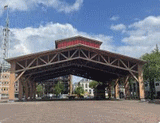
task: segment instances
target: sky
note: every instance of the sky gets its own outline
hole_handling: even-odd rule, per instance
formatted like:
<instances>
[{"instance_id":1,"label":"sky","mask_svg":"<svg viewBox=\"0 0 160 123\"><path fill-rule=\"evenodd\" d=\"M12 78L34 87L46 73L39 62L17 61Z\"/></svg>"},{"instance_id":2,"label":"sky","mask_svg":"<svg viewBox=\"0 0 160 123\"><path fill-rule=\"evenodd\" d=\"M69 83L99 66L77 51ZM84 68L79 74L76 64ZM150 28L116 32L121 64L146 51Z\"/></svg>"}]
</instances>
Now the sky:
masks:
<instances>
[{"instance_id":1,"label":"sky","mask_svg":"<svg viewBox=\"0 0 160 123\"><path fill-rule=\"evenodd\" d=\"M95 39L99 40L103 42L101 49L106 50L113 52L118 53L132 57L139 58L145 53L149 53L155 48L156 44L160 46L160 0L95 0L0 0L0 45L2 45L3 35L2 31L5 25L6 16L7 10L4 10L4 6L8 5L10 24L10 42L11 42L9 51L11 55L8 57L13 57L42 51L54 49L55 47L55 40L60 39L81 35L86 37ZM74 77L74 82L78 81L81 78Z\"/></svg>"}]
</instances>

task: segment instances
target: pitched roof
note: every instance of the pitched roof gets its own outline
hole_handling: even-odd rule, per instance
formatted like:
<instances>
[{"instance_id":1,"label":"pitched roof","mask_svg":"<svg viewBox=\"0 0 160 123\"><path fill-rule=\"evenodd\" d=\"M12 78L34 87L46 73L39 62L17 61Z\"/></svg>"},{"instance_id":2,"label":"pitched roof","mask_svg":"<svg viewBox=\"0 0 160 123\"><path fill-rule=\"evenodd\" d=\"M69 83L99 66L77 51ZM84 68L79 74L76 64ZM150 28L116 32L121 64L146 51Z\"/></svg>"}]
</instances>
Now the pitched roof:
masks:
<instances>
[{"instance_id":1,"label":"pitched roof","mask_svg":"<svg viewBox=\"0 0 160 123\"><path fill-rule=\"evenodd\" d=\"M71 41L77 39L82 39L88 41L94 42L100 44L101 46L102 42L97 40L85 37L81 36L76 36L74 37L66 38L64 39L56 40L55 43L56 44L60 42L67 41Z\"/></svg>"},{"instance_id":2,"label":"pitched roof","mask_svg":"<svg viewBox=\"0 0 160 123\"><path fill-rule=\"evenodd\" d=\"M80 47L81 47L87 50L93 50L103 54L106 54L113 57L125 59L130 60L136 62L138 62L144 64L146 63L146 61L139 59L128 56L123 55L116 53L111 52L104 50L102 50L98 48L90 47L86 45L82 44L78 44L76 45L75 45L68 47L57 49L45 51L36 53L30 54L25 55L11 58L6 59L6 61L10 63L11 62L13 61L25 59L32 58L39 56L44 56L42 55L50 54L54 52L63 51L70 49L74 49Z\"/></svg>"}]
</instances>

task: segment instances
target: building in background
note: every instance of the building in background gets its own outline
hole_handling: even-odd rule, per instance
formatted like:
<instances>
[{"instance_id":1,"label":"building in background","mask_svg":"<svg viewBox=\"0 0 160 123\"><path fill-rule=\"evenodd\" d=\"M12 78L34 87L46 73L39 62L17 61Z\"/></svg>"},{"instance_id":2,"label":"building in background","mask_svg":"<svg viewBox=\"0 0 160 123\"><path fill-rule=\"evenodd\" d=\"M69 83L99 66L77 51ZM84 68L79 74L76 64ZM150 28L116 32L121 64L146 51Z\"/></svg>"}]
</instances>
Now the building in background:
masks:
<instances>
[{"instance_id":1,"label":"building in background","mask_svg":"<svg viewBox=\"0 0 160 123\"><path fill-rule=\"evenodd\" d=\"M155 97L160 99L160 81L156 81L154 82L155 90ZM149 98L150 93L150 89L149 82L147 80L145 83L145 97L148 98Z\"/></svg>"},{"instance_id":2,"label":"building in background","mask_svg":"<svg viewBox=\"0 0 160 123\"><path fill-rule=\"evenodd\" d=\"M8 99L9 95L8 94L9 86L10 78L9 80L10 75L10 72L8 71L4 71L6 72L0 73L0 81L1 79L0 83L1 97L1 99Z\"/></svg>"},{"instance_id":3,"label":"building in background","mask_svg":"<svg viewBox=\"0 0 160 123\"><path fill-rule=\"evenodd\" d=\"M72 75L65 75L67 76L63 76L51 79L47 80L44 82L45 86L45 94L49 94L52 93L53 95L54 91L54 88L55 84L56 84L60 81L64 86L65 90L64 88L64 93L62 94L68 94L69 92L69 84L71 77L70 76Z\"/></svg>"},{"instance_id":4,"label":"building in background","mask_svg":"<svg viewBox=\"0 0 160 123\"><path fill-rule=\"evenodd\" d=\"M1 99L8 99L9 97L9 92L8 94L9 90L10 76L10 70L9 69L7 70L4 71L6 72L0 73L0 78L1 82L0 80L0 85ZM14 84L15 90L15 97L18 98L19 88L19 83L17 80Z\"/></svg>"},{"instance_id":5,"label":"building in background","mask_svg":"<svg viewBox=\"0 0 160 123\"><path fill-rule=\"evenodd\" d=\"M78 82L76 82L72 84L73 92L75 92L75 90L78 86Z\"/></svg>"},{"instance_id":6,"label":"building in background","mask_svg":"<svg viewBox=\"0 0 160 123\"><path fill-rule=\"evenodd\" d=\"M19 92L19 81L16 81L14 85L15 93L15 98L18 98Z\"/></svg>"},{"instance_id":7,"label":"building in background","mask_svg":"<svg viewBox=\"0 0 160 123\"><path fill-rule=\"evenodd\" d=\"M83 78L85 79L81 79L78 83L78 86L82 87L84 89L85 93L84 97L85 96L94 96L93 88L92 90L89 86L89 83L92 81L88 79Z\"/></svg>"}]
</instances>

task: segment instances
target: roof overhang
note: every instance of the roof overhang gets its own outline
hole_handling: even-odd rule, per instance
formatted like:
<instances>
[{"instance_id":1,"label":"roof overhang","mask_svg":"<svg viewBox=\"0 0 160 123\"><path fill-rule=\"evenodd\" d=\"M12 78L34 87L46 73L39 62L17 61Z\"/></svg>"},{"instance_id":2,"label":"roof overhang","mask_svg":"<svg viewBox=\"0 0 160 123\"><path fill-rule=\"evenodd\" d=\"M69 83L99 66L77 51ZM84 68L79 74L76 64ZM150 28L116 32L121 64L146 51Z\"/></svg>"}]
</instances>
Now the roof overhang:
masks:
<instances>
[{"instance_id":1,"label":"roof overhang","mask_svg":"<svg viewBox=\"0 0 160 123\"><path fill-rule=\"evenodd\" d=\"M33 58L37 56L42 56L48 54L55 53L53 52L65 51L69 49L77 49L78 47L82 47L87 50L90 51L88 50L93 50L99 53L106 54L113 57L118 58L119 58L132 61L142 64L148 63L144 60L143 60L135 58L120 54L111 52L104 50L102 50L98 48L94 48L86 45L80 44L76 45L70 46L63 48L57 49L45 51L40 52L36 53L29 54L21 56L15 57L10 58L6 59L5 60L10 63L13 61L17 61L30 58Z\"/></svg>"}]
</instances>

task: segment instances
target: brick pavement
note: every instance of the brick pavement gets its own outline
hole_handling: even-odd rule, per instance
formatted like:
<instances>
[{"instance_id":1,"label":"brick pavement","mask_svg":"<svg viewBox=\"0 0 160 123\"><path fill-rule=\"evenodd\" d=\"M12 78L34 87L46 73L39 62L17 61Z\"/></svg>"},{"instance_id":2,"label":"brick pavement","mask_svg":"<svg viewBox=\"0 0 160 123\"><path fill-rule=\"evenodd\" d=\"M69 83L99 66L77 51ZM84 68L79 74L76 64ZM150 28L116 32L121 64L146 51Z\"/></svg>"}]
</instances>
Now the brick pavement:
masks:
<instances>
[{"instance_id":1,"label":"brick pavement","mask_svg":"<svg viewBox=\"0 0 160 123\"><path fill-rule=\"evenodd\" d=\"M101 100L97 101L91 100L93 101L50 101L24 102L4 103L0 103L0 123L159 123L160 121L160 105L156 104L149 104L145 102L133 101L126 100L122 101L115 101Z\"/></svg>"}]
</instances>

